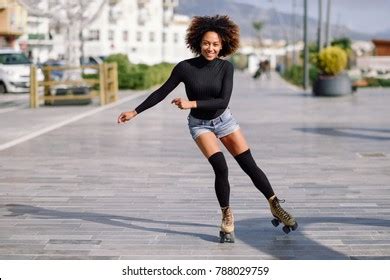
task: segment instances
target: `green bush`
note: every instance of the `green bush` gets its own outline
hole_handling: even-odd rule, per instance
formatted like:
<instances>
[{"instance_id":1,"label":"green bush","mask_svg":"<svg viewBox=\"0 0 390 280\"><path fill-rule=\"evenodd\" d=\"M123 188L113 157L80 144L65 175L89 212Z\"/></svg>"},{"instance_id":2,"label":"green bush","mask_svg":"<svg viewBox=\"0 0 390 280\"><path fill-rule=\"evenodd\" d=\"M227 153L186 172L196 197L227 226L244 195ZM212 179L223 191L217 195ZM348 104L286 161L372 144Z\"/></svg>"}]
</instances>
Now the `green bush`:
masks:
<instances>
[{"instance_id":1,"label":"green bush","mask_svg":"<svg viewBox=\"0 0 390 280\"><path fill-rule=\"evenodd\" d=\"M298 86L303 86L303 66L299 65L292 65L290 68L286 69L286 70L283 76L286 80ZM310 66L309 71L309 80L310 84L313 84L316 79L318 75L318 69L315 67Z\"/></svg>"},{"instance_id":2,"label":"green bush","mask_svg":"<svg viewBox=\"0 0 390 280\"><path fill-rule=\"evenodd\" d=\"M248 66L248 56L244 54L239 53L235 53L237 54L232 55L230 59L230 60L233 64L235 68L239 70L243 70L247 68Z\"/></svg>"},{"instance_id":3,"label":"green bush","mask_svg":"<svg viewBox=\"0 0 390 280\"><path fill-rule=\"evenodd\" d=\"M309 76L310 84L313 85L319 74L319 71L317 67L311 66L309 70Z\"/></svg>"},{"instance_id":4,"label":"green bush","mask_svg":"<svg viewBox=\"0 0 390 280\"><path fill-rule=\"evenodd\" d=\"M378 81L380 85L380 86L385 87L390 87L390 79L378 79Z\"/></svg>"},{"instance_id":5,"label":"green bush","mask_svg":"<svg viewBox=\"0 0 390 280\"><path fill-rule=\"evenodd\" d=\"M118 76L118 84L120 89L124 89L129 88L128 73L129 73L131 68L132 68L129 60L128 59L127 55L123 54L113 54L106 58L105 61L107 63L111 63L115 62L117 64Z\"/></svg>"},{"instance_id":6,"label":"green bush","mask_svg":"<svg viewBox=\"0 0 390 280\"><path fill-rule=\"evenodd\" d=\"M303 76L303 67L300 65L292 65L292 66L285 70L283 77L288 81L296 85L302 86Z\"/></svg>"},{"instance_id":7,"label":"green bush","mask_svg":"<svg viewBox=\"0 0 390 280\"><path fill-rule=\"evenodd\" d=\"M390 87L390 79L385 79L369 78L364 79L367 81L367 87Z\"/></svg>"},{"instance_id":8,"label":"green bush","mask_svg":"<svg viewBox=\"0 0 390 280\"><path fill-rule=\"evenodd\" d=\"M350 39L346 37L344 37L335 39L331 42L331 46L336 46L341 48L348 53L348 52L352 50L352 43Z\"/></svg>"},{"instance_id":9,"label":"green bush","mask_svg":"<svg viewBox=\"0 0 390 280\"><path fill-rule=\"evenodd\" d=\"M128 72L131 65L130 61L128 59L127 55L123 54L114 54L107 57L104 62L107 63L111 63L115 62L117 65L118 73L123 73Z\"/></svg>"},{"instance_id":10,"label":"green bush","mask_svg":"<svg viewBox=\"0 0 390 280\"><path fill-rule=\"evenodd\" d=\"M373 78L368 78L366 80L369 88L370 87L379 87L380 85L379 81L377 80L379 79Z\"/></svg>"},{"instance_id":11,"label":"green bush","mask_svg":"<svg viewBox=\"0 0 390 280\"><path fill-rule=\"evenodd\" d=\"M123 54L115 54L108 57L105 61L106 63L116 62L118 66L118 83L120 89L147 89L155 85L161 84L167 80L174 66L171 64L166 63L162 63L155 65L151 66L144 64L132 64L128 59L127 55Z\"/></svg>"},{"instance_id":12,"label":"green bush","mask_svg":"<svg viewBox=\"0 0 390 280\"><path fill-rule=\"evenodd\" d=\"M322 50L318 55L317 62L317 66L320 71L324 74L331 75L336 75L343 71L346 68L348 60L347 54L342 48L334 46L335 47L328 47Z\"/></svg>"},{"instance_id":13,"label":"green bush","mask_svg":"<svg viewBox=\"0 0 390 280\"><path fill-rule=\"evenodd\" d=\"M82 79L99 79L99 75L97 74L88 74L82 73ZM92 89L97 90L99 90L100 86L99 88L99 84L96 84L92 86Z\"/></svg>"}]
</instances>

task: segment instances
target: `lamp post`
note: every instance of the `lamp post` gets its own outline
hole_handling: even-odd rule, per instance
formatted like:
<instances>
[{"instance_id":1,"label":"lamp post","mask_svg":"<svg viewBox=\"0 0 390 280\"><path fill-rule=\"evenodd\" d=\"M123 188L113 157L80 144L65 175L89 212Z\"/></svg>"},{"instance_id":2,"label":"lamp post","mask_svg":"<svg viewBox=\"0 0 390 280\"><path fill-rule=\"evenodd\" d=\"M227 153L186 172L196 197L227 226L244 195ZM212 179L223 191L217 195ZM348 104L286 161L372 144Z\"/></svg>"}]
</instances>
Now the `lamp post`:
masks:
<instances>
[{"instance_id":1,"label":"lamp post","mask_svg":"<svg viewBox=\"0 0 390 280\"><path fill-rule=\"evenodd\" d=\"M294 66L297 62L296 55L295 43L296 45L296 10L295 12L296 4L296 0L292 0L292 15L293 13L292 22L292 47L293 45L292 54L292 63Z\"/></svg>"},{"instance_id":2,"label":"lamp post","mask_svg":"<svg viewBox=\"0 0 390 280\"><path fill-rule=\"evenodd\" d=\"M318 51L319 53L322 49L323 45L322 38L323 40L322 33L322 0L318 0L319 3L317 4L319 5L318 10L318 32L317 36L318 40L317 42L318 46Z\"/></svg>"},{"instance_id":3,"label":"lamp post","mask_svg":"<svg viewBox=\"0 0 390 280\"><path fill-rule=\"evenodd\" d=\"M326 28L326 32L325 45L328 47L330 44L330 21L331 5L331 0L328 0L327 5L327 11Z\"/></svg>"},{"instance_id":4,"label":"lamp post","mask_svg":"<svg viewBox=\"0 0 390 280\"><path fill-rule=\"evenodd\" d=\"M304 31L303 29L304 37L304 75L303 86L305 90L308 88L309 82L308 63L308 58L309 54L308 49L308 20L307 7L308 5L307 0L304 0Z\"/></svg>"}]
</instances>

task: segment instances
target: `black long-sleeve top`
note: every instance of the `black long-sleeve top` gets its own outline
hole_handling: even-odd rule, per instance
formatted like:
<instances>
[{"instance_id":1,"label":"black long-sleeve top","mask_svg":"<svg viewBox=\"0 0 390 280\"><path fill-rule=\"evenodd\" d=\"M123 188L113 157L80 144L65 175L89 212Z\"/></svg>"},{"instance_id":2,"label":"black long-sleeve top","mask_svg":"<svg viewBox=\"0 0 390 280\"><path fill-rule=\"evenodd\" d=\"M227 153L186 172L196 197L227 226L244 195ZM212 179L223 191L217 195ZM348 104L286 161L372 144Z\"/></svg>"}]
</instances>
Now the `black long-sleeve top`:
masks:
<instances>
[{"instance_id":1,"label":"black long-sleeve top","mask_svg":"<svg viewBox=\"0 0 390 280\"><path fill-rule=\"evenodd\" d=\"M155 105L167 97L167 95L177 87L180 82L184 82L188 101L196 101L198 107L191 109L190 114L196 118L208 120L215 118L222 114L228 106L233 88L233 78L234 66L228 61L217 58L211 61L205 59L201 54L200 56L182 61L176 65L167 81L158 89L149 95L135 110L138 114Z\"/></svg>"}]
</instances>

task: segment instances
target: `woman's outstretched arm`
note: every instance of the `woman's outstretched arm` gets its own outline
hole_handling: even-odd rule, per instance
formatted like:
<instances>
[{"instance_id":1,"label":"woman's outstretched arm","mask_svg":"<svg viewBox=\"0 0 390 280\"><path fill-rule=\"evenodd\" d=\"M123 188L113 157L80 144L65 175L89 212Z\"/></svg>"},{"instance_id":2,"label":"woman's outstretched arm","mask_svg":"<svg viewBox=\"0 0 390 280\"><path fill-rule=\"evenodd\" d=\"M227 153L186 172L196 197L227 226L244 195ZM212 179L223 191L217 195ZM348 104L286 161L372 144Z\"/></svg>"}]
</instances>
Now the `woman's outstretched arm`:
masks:
<instances>
[{"instance_id":1,"label":"woman's outstretched arm","mask_svg":"<svg viewBox=\"0 0 390 280\"><path fill-rule=\"evenodd\" d=\"M126 112L122 112L119 116L117 122L119 123L123 123L130 120L142 112L154 106L160 102L167 97L167 95L175 89L181 81L180 70L180 63L174 67L170 76L166 82L159 88L149 95L135 110Z\"/></svg>"}]
</instances>

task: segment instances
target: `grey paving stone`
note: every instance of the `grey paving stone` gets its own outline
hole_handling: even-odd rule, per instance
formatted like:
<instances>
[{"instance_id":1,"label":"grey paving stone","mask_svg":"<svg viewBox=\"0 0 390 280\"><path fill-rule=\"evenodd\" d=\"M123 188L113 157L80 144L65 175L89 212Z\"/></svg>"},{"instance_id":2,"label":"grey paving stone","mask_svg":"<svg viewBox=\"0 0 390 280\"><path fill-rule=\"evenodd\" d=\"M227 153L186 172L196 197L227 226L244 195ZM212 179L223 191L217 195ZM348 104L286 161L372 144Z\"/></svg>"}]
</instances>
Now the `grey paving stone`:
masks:
<instances>
[{"instance_id":1,"label":"grey paving stone","mask_svg":"<svg viewBox=\"0 0 390 280\"><path fill-rule=\"evenodd\" d=\"M183 85L179 86L168 98L154 108L143 113L130 123L121 127L115 123L118 113L138 105L146 96L116 106L67 125L0 152L0 259L390 259L390 119L388 113L390 91L383 89L360 90L352 96L337 98L313 98L309 94L294 90L274 74L271 80L253 81L248 74L236 72L235 85L230 108L240 124L258 165L264 170L279 197L286 199L286 206L298 219L300 229L288 235L271 225L268 205L223 146L230 172L231 202L236 217L236 244L218 244L218 226L220 222L220 213L215 196L213 172L207 161L200 153L188 133L186 122L187 111L182 111L169 104L169 98L185 95ZM0 145L22 136L97 107L93 104L85 107L43 107L33 111L24 106L17 109L19 118L13 118L14 114L2 113ZM137 93L128 91L120 93L122 97Z\"/></svg>"}]
</instances>

